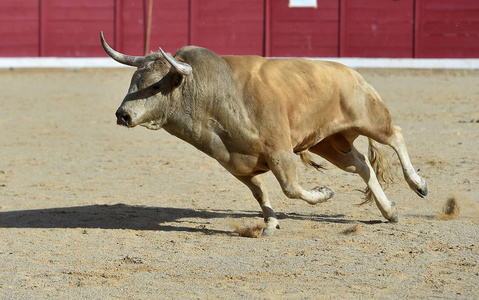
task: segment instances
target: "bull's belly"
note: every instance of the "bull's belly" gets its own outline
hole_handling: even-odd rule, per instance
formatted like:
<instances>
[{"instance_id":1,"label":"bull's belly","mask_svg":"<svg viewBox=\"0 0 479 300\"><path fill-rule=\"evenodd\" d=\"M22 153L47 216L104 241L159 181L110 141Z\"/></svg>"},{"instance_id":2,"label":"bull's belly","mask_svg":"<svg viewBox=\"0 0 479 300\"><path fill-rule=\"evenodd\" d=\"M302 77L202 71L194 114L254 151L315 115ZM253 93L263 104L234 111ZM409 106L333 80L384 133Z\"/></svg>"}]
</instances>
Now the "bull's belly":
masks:
<instances>
[{"instance_id":1,"label":"bull's belly","mask_svg":"<svg viewBox=\"0 0 479 300\"><path fill-rule=\"evenodd\" d=\"M320 135L322 136L307 137L295 143L293 141L293 152L297 153L303 151L307 150L317 144L321 142L324 138L324 136Z\"/></svg>"},{"instance_id":2,"label":"bull's belly","mask_svg":"<svg viewBox=\"0 0 479 300\"><path fill-rule=\"evenodd\" d=\"M339 120L332 120L326 124L309 124L310 126L303 125L303 129L292 130L291 139L291 144L295 153L307 150L312 147L319 143L325 139L335 135L339 133L345 133L354 130L352 122L348 122L343 119Z\"/></svg>"}]
</instances>

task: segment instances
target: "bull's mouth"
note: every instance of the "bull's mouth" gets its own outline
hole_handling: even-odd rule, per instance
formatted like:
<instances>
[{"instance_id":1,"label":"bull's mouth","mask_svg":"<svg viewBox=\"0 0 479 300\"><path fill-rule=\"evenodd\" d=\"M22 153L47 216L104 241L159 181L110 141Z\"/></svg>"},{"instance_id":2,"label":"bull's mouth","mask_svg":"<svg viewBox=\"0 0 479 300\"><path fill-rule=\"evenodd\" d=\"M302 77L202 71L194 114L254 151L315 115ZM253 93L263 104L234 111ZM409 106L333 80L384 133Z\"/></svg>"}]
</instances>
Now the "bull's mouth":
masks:
<instances>
[{"instance_id":1,"label":"bull's mouth","mask_svg":"<svg viewBox=\"0 0 479 300\"><path fill-rule=\"evenodd\" d=\"M136 124L135 124L130 121L131 122L127 122L121 119L117 119L117 125L124 126L130 128L132 128L136 126Z\"/></svg>"}]
</instances>

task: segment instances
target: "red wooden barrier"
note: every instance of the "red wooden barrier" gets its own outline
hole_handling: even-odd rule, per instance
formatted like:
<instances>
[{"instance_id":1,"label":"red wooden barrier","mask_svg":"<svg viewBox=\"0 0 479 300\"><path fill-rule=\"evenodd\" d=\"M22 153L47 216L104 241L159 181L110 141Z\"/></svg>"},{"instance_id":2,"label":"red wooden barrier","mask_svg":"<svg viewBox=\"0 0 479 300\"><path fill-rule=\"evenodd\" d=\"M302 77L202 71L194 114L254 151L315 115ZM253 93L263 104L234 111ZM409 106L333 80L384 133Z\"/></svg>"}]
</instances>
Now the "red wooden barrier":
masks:
<instances>
[{"instance_id":1,"label":"red wooden barrier","mask_svg":"<svg viewBox=\"0 0 479 300\"><path fill-rule=\"evenodd\" d=\"M39 0L24 0L20 1L16 0L2 0L0 11L0 56L14 57L21 56L39 56Z\"/></svg>"},{"instance_id":2,"label":"red wooden barrier","mask_svg":"<svg viewBox=\"0 0 479 300\"><path fill-rule=\"evenodd\" d=\"M145 37L144 33L145 29L145 13L144 0L115 0L114 32L114 35L104 35L110 45L119 51L131 55L144 55L145 49Z\"/></svg>"},{"instance_id":3,"label":"red wooden barrier","mask_svg":"<svg viewBox=\"0 0 479 300\"><path fill-rule=\"evenodd\" d=\"M132 55L143 55L152 51L157 51L160 46L166 51L174 53L178 49L188 44L189 17L188 4L189 0L115 0L115 36L108 39L117 50L124 53ZM150 31L148 33L148 23L149 19L151 23ZM150 4L151 2L151 20L149 14ZM145 48L148 41L148 49Z\"/></svg>"},{"instance_id":4,"label":"red wooden barrier","mask_svg":"<svg viewBox=\"0 0 479 300\"><path fill-rule=\"evenodd\" d=\"M341 0L341 10L340 57L412 57L413 53L413 22L414 0Z\"/></svg>"},{"instance_id":5,"label":"red wooden barrier","mask_svg":"<svg viewBox=\"0 0 479 300\"><path fill-rule=\"evenodd\" d=\"M189 32L189 0L154 0L152 13L150 41L149 46L150 44L149 50L153 51L157 51L160 46L165 50L174 54L178 49L189 44L189 40L188 36Z\"/></svg>"},{"instance_id":6,"label":"red wooden barrier","mask_svg":"<svg viewBox=\"0 0 479 300\"><path fill-rule=\"evenodd\" d=\"M191 0L190 39L191 44L208 48L220 54L249 54L264 55L264 1L252 0Z\"/></svg>"},{"instance_id":7,"label":"red wooden barrier","mask_svg":"<svg viewBox=\"0 0 479 300\"><path fill-rule=\"evenodd\" d=\"M40 25L41 30L40 35L40 56L65 56L70 57L103 56L104 52L99 46L98 41L99 31L102 30L109 36L113 36L114 28L114 0L85 0L79 1L50 0L46 1L42 1L40 11L41 16Z\"/></svg>"},{"instance_id":8,"label":"red wooden barrier","mask_svg":"<svg viewBox=\"0 0 479 300\"><path fill-rule=\"evenodd\" d=\"M146 51L157 51L159 46L172 53L184 45L193 44L209 48L221 54L253 54L270 56L349 57L479 57L479 0L317 0L318 8L289 8L290 0L61 0L1 0L0 5L0 56L64 56L69 57L105 56L98 40L99 31L103 31L109 43L119 51L134 55L143 55ZM151 2L151 18L147 18ZM148 20L152 22L148 31Z\"/></svg>"},{"instance_id":9,"label":"red wooden barrier","mask_svg":"<svg viewBox=\"0 0 479 300\"><path fill-rule=\"evenodd\" d=\"M445 57L456 58L479 57L479 1L475 0L417 0L416 5L416 25L415 48L415 57L421 58L428 57L432 57L436 58Z\"/></svg>"},{"instance_id":10,"label":"red wooden barrier","mask_svg":"<svg viewBox=\"0 0 479 300\"><path fill-rule=\"evenodd\" d=\"M289 8L289 0L267 0L269 12L268 12L266 32L268 36L266 43L266 55L279 57L286 56L328 57L336 57L339 53L339 34L338 30L339 14L339 0L324 0L318 1L318 8L313 8L309 7L305 8Z\"/></svg>"}]
</instances>

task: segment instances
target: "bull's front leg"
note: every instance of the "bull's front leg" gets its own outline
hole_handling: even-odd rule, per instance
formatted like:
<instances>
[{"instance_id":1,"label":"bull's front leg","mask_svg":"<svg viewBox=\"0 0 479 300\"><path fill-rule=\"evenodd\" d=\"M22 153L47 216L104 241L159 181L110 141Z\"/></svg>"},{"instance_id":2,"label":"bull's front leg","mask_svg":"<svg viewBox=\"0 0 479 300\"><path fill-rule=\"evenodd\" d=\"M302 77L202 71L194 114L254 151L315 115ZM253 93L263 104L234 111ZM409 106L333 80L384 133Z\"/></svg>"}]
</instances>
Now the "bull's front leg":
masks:
<instances>
[{"instance_id":1,"label":"bull's front leg","mask_svg":"<svg viewBox=\"0 0 479 300\"><path fill-rule=\"evenodd\" d=\"M320 187L318 186L308 191L304 189L299 185L298 180L294 153L291 151L279 151L271 154L267 157L267 160L269 167L279 182L284 194L289 198L301 199L313 205L315 204L324 202L330 199L334 196L334 191L326 187Z\"/></svg>"},{"instance_id":2,"label":"bull's front leg","mask_svg":"<svg viewBox=\"0 0 479 300\"><path fill-rule=\"evenodd\" d=\"M252 191L253 195L260 205L263 212L264 221L266 226L263 232L263 236L269 236L275 234L276 230L279 229L279 223L270 203L266 189L264 186L263 180L261 175L247 176L235 176L235 177L245 184Z\"/></svg>"}]
</instances>

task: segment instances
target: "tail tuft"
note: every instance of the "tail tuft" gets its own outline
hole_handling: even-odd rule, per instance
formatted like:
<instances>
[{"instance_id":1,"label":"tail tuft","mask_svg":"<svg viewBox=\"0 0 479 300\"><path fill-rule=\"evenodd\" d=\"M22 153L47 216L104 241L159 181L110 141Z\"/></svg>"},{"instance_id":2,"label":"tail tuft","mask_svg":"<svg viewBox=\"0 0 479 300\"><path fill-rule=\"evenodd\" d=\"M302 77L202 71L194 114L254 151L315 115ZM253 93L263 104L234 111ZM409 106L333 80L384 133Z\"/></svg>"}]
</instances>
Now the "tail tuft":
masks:
<instances>
[{"instance_id":1,"label":"tail tuft","mask_svg":"<svg viewBox=\"0 0 479 300\"><path fill-rule=\"evenodd\" d=\"M383 189L385 189L394 182L395 174L391 158L387 155L379 148L377 144L373 139L369 138L368 158L373 169L380 184ZM374 201L375 197L369 187L367 187L363 192L365 196L365 201L360 204L368 203Z\"/></svg>"},{"instance_id":2,"label":"tail tuft","mask_svg":"<svg viewBox=\"0 0 479 300\"><path fill-rule=\"evenodd\" d=\"M312 166L313 167L317 170L319 171L324 168L322 165L315 163L310 153L306 150L298 153L297 153L300 157L302 162L306 165Z\"/></svg>"}]
</instances>

